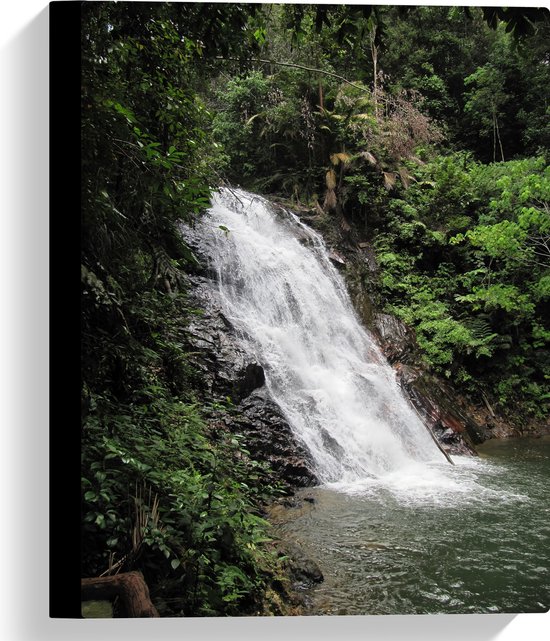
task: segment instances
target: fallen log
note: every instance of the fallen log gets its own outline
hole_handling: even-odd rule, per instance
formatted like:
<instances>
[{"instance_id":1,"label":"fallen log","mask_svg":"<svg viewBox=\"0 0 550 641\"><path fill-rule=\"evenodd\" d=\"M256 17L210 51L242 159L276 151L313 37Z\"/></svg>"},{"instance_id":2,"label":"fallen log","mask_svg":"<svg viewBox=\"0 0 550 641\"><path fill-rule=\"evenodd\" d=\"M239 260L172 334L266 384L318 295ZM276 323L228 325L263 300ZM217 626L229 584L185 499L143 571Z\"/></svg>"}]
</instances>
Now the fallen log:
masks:
<instances>
[{"instance_id":1,"label":"fallen log","mask_svg":"<svg viewBox=\"0 0 550 641\"><path fill-rule=\"evenodd\" d=\"M121 600L125 611L125 615L129 618L158 617L160 616L150 599L149 590L142 574L138 571L133 571L112 576L92 578L85 578L81 580L81 600L109 600L118 596Z\"/></svg>"}]
</instances>

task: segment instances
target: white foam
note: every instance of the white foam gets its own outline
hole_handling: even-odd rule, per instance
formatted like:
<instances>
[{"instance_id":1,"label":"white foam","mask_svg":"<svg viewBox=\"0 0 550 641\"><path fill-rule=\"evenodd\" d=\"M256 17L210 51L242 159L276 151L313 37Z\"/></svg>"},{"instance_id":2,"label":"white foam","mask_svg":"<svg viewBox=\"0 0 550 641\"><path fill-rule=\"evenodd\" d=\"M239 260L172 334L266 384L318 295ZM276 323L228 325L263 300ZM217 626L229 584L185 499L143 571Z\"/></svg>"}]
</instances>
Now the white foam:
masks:
<instances>
[{"instance_id":1,"label":"white foam","mask_svg":"<svg viewBox=\"0 0 550 641\"><path fill-rule=\"evenodd\" d=\"M462 493L461 484L443 468L453 469L433 442L427 430L401 391L394 373L371 336L358 321L342 278L328 258L328 252L320 236L300 223L295 216L274 211L267 201L241 190L222 190L214 199L201 231L213 267L218 275L219 291L226 316L243 332L246 348L265 369L267 389L283 411L296 435L310 451L321 480L327 483L336 483L353 493L382 484L396 495L429 496L433 499L446 492ZM227 234L219 230L219 225L230 230ZM299 242L306 236L307 244Z\"/></svg>"},{"instance_id":2,"label":"white foam","mask_svg":"<svg viewBox=\"0 0 550 641\"><path fill-rule=\"evenodd\" d=\"M387 492L401 503L428 505L453 508L460 505L482 503L488 501L506 504L531 500L527 496L506 490L491 488L490 478L505 472L505 468L490 464L473 457L453 457L454 467L439 463L421 464L414 462L400 469L375 477L356 480L344 479L327 485L332 489L350 495L362 495L379 498L381 502L387 499Z\"/></svg>"}]
</instances>

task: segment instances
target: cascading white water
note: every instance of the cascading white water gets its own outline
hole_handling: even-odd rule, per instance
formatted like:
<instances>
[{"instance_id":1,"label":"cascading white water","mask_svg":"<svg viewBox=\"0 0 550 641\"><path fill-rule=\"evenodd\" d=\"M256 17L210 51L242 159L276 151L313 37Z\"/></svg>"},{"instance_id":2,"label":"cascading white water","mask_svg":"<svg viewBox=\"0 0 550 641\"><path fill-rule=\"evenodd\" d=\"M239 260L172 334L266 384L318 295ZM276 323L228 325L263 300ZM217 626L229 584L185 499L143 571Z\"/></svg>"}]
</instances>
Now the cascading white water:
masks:
<instances>
[{"instance_id":1,"label":"cascading white water","mask_svg":"<svg viewBox=\"0 0 550 641\"><path fill-rule=\"evenodd\" d=\"M322 482L352 483L365 479L377 478L432 461L445 461L425 427L401 392L393 371L368 333L359 323L342 279L330 261L323 239L291 213L278 211L265 200L241 190L222 189L215 197L200 232L212 267L217 273L224 313L240 331L247 348L264 367L268 391L281 408L294 431L310 451Z\"/></svg>"}]
</instances>

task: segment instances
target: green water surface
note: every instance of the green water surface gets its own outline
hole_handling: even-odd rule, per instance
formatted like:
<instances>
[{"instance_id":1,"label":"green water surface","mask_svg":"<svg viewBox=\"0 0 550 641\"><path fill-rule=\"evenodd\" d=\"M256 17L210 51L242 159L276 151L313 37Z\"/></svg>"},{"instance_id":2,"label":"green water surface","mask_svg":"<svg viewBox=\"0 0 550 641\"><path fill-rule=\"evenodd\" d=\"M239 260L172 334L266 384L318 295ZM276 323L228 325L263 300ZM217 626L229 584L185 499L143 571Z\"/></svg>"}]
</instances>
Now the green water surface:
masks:
<instances>
[{"instance_id":1,"label":"green water surface","mask_svg":"<svg viewBox=\"0 0 550 641\"><path fill-rule=\"evenodd\" d=\"M500 612L515 613L547 611L550 605L550 508L549 500L550 460L550 438L490 441L479 448L480 456L455 458L456 465L438 468L428 482L415 484L406 477L399 482L367 484L355 491L323 487L302 491L302 496L314 498L314 502L284 513L279 526L284 536L299 543L306 553L317 562L325 577L324 582L313 588L303 586L310 614L360 615L373 614L476 613Z\"/></svg>"}]
</instances>

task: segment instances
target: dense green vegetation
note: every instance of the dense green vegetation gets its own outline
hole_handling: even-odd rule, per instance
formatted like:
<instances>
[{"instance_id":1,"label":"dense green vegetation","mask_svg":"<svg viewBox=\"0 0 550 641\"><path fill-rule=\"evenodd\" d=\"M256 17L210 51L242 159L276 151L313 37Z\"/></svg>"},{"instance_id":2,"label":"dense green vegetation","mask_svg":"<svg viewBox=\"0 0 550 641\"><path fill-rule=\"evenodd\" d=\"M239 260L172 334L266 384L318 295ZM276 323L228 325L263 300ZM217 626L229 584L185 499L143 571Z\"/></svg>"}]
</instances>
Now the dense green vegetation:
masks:
<instances>
[{"instance_id":1,"label":"dense green vegetation","mask_svg":"<svg viewBox=\"0 0 550 641\"><path fill-rule=\"evenodd\" d=\"M189 307L185 296L184 273L196 260L179 236L177 225L179 220L190 220L206 207L213 178L208 165L216 151L206 130L211 117L194 88L201 82L196 63L209 57L200 41L209 42L213 31L230 48L250 12L236 5L213 13L198 5L86 4L83 9L82 53L82 452L83 576L92 576L139 568L144 574L161 615L261 614L267 589L280 573L278 556L268 545L267 524L261 517L261 505L279 491L265 482L264 468L250 458L239 436L227 433L204 418L212 407L197 398L198 380L186 357L185 318L199 312Z\"/></svg>"},{"instance_id":2,"label":"dense green vegetation","mask_svg":"<svg viewBox=\"0 0 550 641\"><path fill-rule=\"evenodd\" d=\"M214 136L223 146L226 157L225 170L232 179L259 191L281 194L322 211L325 231L338 226L356 238L368 239L374 244L380 269L378 278L363 274L379 306L394 313L415 328L426 364L480 402L480 392L519 426L529 417L539 421L548 414L548 357L549 175L547 165L549 122L549 20L536 23L528 33L512 35L504 22L491 29L481 9L464 10L456 7L422 7L404 12L396 7L376 7L367 14L329 8L327 21L317 24L315 9L303 10L298 34L286 26L292 7L270 7L266 19L273 35L262 44L261 60L292 62L293 67L265 63L216 83Z\"/></svg>"},{"instance_id":3,"label":"dense green vegetation","mask_svg":"<svg viewBox=\"0 0 550 641\"><path fill-rule=\"evenodd\" d=\"M483 165L464 153L438 158L415 172L417 179L406 192L393 198L388 211L385 229L376 234L375 244L381 269L378 291L388 308L416 329L419 343L431 367L462 386L477 400L482 391L506 413L543 419L547 416L549 356L548 351L548 250L545 244L550 228L550 221L546 204L550 195L550 172L543 157Z\"/></svg>"},{"instance_id":4,"label":"dense green vegetation","mask_svg":"<svg viewBox=\"0 0 550 641\"><path fill-rule=\"evenodd\" d=\"M200 215L220 177L317 208L327 226L336 226L374 242L380 267L379 276L365 275L379 302L415 328L428 365L474 394L479 387L497 405L517 417L543 417L548 399L549 194L548 151L549 24L540 13L520 14L442 7L399 8L391 7L99 2L82 5L82 451L83 577L136 568L143 571L161 615L219 615L269 612L270 587L281 584L281 561L269 542L268 524L262 519L262 505L280 491L266 483L264 466L252 460L238 435L226 433L208 419L214 401L201 396L200 375L188 362L185 333L186 319L198 312L186 300L185 274L197 261L178 233L178 224Z\"/></svg>"}]
</instances>

